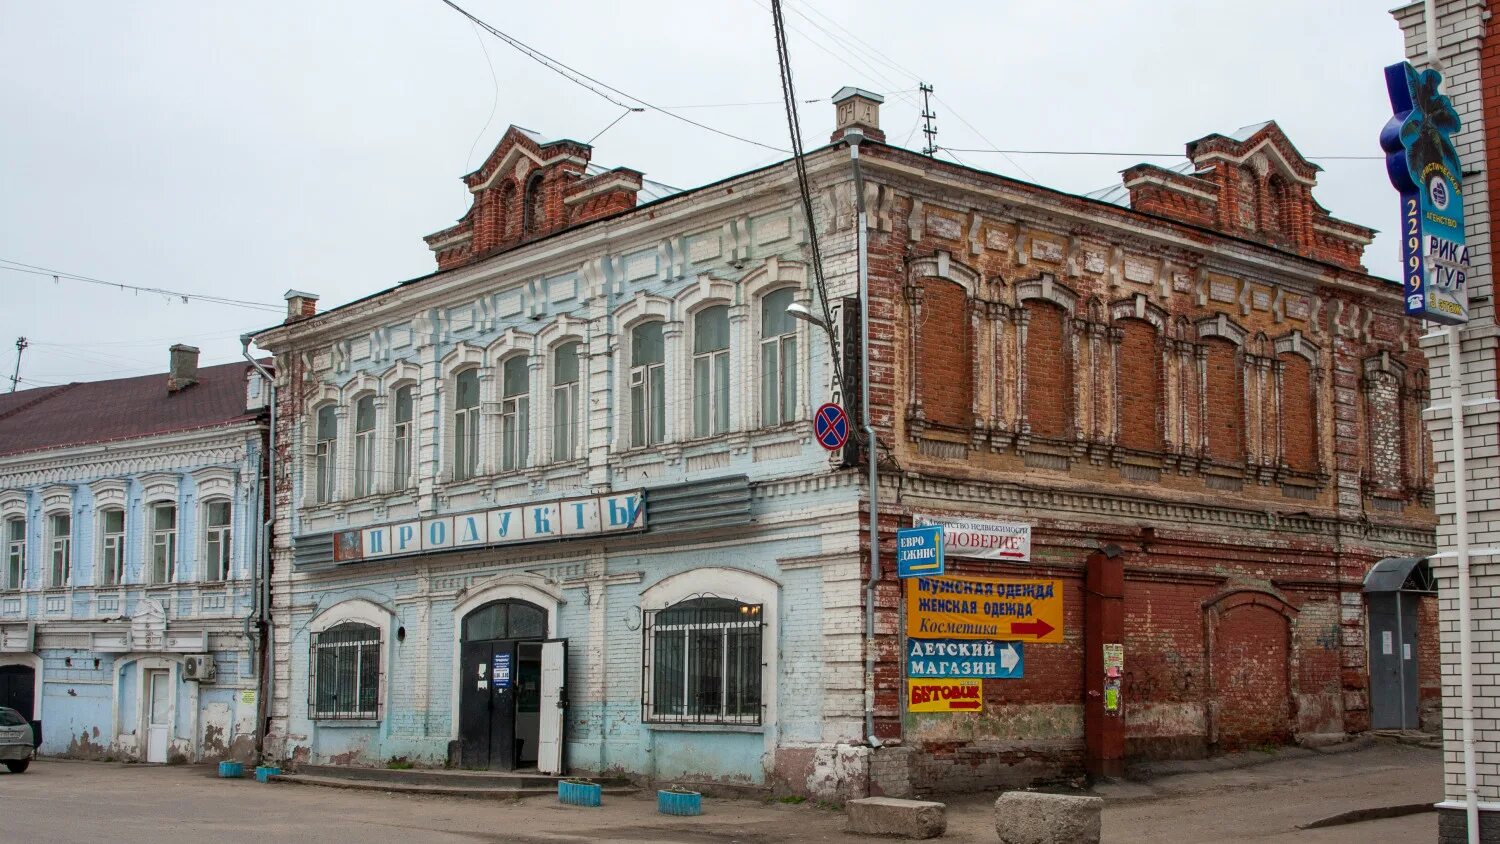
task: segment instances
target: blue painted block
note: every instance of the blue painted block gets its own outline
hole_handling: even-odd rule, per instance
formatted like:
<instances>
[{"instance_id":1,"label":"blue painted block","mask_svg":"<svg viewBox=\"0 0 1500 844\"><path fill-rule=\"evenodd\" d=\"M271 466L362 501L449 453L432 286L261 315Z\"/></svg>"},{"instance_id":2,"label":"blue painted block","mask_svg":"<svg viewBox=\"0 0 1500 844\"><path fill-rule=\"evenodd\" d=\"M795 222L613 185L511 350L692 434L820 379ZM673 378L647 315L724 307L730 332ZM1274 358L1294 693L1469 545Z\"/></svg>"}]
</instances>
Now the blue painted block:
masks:
<instances>
[{"instance_id":1,"label":"blue painted block","mask_svg":"<svg viewBox=\"0 0 1500 844\"><path fill-rule=\"evenodd\" d=\"M562 781L558 782L558 794L560 802L567 804L588 807L597 807L601 805L602 793L602 787L598 784Z\"/></svg>"},{"instance_id":2,"label":"blue painted block","mask_svg":"<svg viewBox=\"0 0 1500 844\"><path fill-rule=\"evenodd\" d=\"M658 810L660 814L686 816L697 816L702 814L701 794L694 792L681 792L662 790L658 790Z\"/></svg>"},{"instance_id":3,"label":"blue painted block","mask_svg":"<svg viewBox=\"0 0 1500 844\"><path fill-rule=\"evenodd\" d=\"M242 763L236 762L225 761L219 763L218 772L219 777L224 778L239 778L243 777L244 772Z\"/></svg>"},{"instance_id":4,"label":"blue painted block","mask_svg":"<svg viewBox=\"0 0 1500 844\"><path fill-rule=\"evenodd\" d=\"M277 766L258 766L255 770L255 778L258 783L267 783L270 776L277 776L281 774L281 769Z\"/></svg>"}]
</instances>

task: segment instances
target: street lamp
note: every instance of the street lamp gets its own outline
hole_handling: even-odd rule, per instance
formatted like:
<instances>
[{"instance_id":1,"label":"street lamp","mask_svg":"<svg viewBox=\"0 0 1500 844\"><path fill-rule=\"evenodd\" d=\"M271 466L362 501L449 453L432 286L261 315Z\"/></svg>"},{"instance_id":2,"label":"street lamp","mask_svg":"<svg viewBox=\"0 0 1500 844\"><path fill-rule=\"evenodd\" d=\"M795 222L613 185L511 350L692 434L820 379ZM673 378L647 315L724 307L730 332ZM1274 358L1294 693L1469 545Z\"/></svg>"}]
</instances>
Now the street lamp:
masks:
<instances>
[{"instance_id":1,"label":"street lamp","mask_svg":"<svg viewBox=\"0 0 1500 844\"><path fill-rule=\"evenodd\" d=\"M827 322L821 317L815 315L804 305L799 303L793 302L786 308L786 313L793 318L804 321L821 328L825 331L831 333L831 328Z\"/></svg>"}]
</instances>

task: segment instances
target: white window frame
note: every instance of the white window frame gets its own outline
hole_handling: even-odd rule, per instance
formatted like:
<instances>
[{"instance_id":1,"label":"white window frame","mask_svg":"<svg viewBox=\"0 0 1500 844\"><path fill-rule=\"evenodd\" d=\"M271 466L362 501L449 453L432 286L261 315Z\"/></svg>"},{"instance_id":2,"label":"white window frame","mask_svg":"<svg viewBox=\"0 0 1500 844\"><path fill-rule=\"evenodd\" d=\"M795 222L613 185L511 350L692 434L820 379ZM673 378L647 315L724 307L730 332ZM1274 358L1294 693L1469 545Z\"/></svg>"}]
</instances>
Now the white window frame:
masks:
<instances>
[{"instance_id":1,"label":"white window frame","mask_svg":"<svg viewBox=\"0 0 1500 844\"><path fill-rule=\"evenodd\" d=\"M204 501L202 506L203 566L201 578L204 582L222 582L231 580L233 556L233 505L230 499L219 497ZM226 508L226 522L222 525L213 525L209 516L213 508L221 505ZM219 559L215 559L214 549L217 544Z\"/></svg>"},{"instance_id":2,"label":"white window frame","mask_svg":"<svg viewBox=\"0 0 1500 844\"><path fill-rule=\"evenodd\" d=\"M739 604L740 620L728 622L656 624L653 620L694 598L686 598L670 606L647 613L648 627L643 646L643 655L648 693L647 700L643 702L642 719L647 722L716 725L761 726L764 710L764 649L765 641L764 606L734 600ZM755 685L761 705L751 714L730 715L725 711L729 696L728 656L730 652L729 636L731 631L753 631L756 639ZM709 631L718 630L718 659L719 693L717 714L696 714L689 712L689 695L694 686L694 669L704 667L705 662L694 654L695 631ZM660 712L655 710L662 702L656 687L658 643L664 636L681 637L682 663L680 712Z\"/></svg>"},{"instance_id":3,"label":"white window frame","mask_svg":"<svg viewBox=\"0 0 1500 844\"><path fill-rule=\"evenodd\" d=\"M174 583L176 579L179 550L178 537L180 513L176 503L169 501L154 502L148 507L146 515L148 522L148 555L144 580L149 584L162 585ZM171 508L173 512L171 528L157 528L157 514L164 508ZM163 562L163 576L158 578L157 550L165 547L165 558Z\"/></svg>"},{"instance_id":4,"label":"white window frame","mask_svg":"<svg viewBox=\"0 0 1500 844\"><path fill-rule=\"evenodd\" d=\"M354 454L354 482L353 497L360 498L373 494L377 491L376 458L376 433L378 429L377 410L375 396L367 394L355 399L353 413L354 418L352 439ZM362 407L368 407L368 417L369 427L364 429L360 428L360 415Z\"/></svg>"},{"instance_id":5,"label":"white window frame","mask_svg":"<svg viewBox=\"0 0 1500 844\"><path fill-rule=\"evenodd\" d=\"M313 474L314 488L313 501L318 504L326 504L335 500L336 490L338 430L339 424L337 407L333 405L324 405L314 410L313 425ZM325 411L329 414L332 421L326 437L322 422Z\"/></svg>"},{"instance_id":6,"label":"white window frame","mask_svg":"<svg viewBox=\"0 0 1500 844\"><path fill-rule=\"evenodd\" d=\"M501 449L501 471L513 471L525 468L529 463L530 409L531 377L528 358L523 355L515 355L504 360L500 367L501 404L500 425ZM508 371L513 367L519 367L525 381L525 390L508 394L509 383Z\"/></svg>"},{"instance_id":7,"label":"white window frame","mask_svg":"<svg viewBox=\"0 0 1500 844\"><path fill-rule=\"evenodd\" d=\"M23 517L11 517L4 520L4 528L6 577L5 588L10 591L18 591L25 588L27 569L27 520ZM18 539L13 536L15 524L20 526L20 535Z\"/></svg>"},{"instance_id":8,"label":"white window frame","mask_svg":"<svg viewBox=\"0 0 1500 844\"><path fill-rule=\"evenodd\" d=\"M406 489L411 485L413 464L416 409L416 385L402 384L392 391L391 401L393 449L392 460L392 488L396 490ZM401 398L403 392L408 396L406 420L401 419Z\"/></svg>"},{"instance_id":9,"label":"white window frame","mask_svg":"<svg viewBox=\"0 0 1500 844\"><path fill-rule=\"evenodd\" d=\"M757 406L762 427L774 427L798 420L800 368L798 332L794 321L790 331L768 336L766 315L770 298L788 291L792 293L791 301L795 302L795 287L782 287L765 292L760 298L760 318L757 342L757 359L760 377ZM777 410L774 415L767 413L767 405L773 399ZM775 367L768 365L768 354L774 358ZM774 390L774 394L768 396L768 390Z\"/></svg>"},{"instance_id":10,"label":"white window frame","mask_svg":"<svg viewBox=\"0 0 1500 844\"><path fill-rule=\"evenodd\" d=\"M58 511L45 514L48 553L47 584L48 588L64 588L71 585L72 539L72 514L68 511ZM59 533L57 522L58 518L67 520L66 532Z\"/></svg>"},{"instance_id":11,"label":"white window frame","mask_svg":"<svg viewBox=\"0 0 1500 844\"><path fill-rule=\"evenodd\" d=\"M122 507L112 506L103 508L97 511L97 517L99 521L100 553L96 584L105 587L113 587L123 584L126 555L127 529L126 510ZM113 513L118 513L120 517L120 530L114 532L110 531L108 525L108 516ZM108 576L112 571L113 577Z\"/></svg>"},{"instance_id":12,"label":"white window frame","mask_svg":"<svg viewBox=\"0 0 1500 844\"><path fill-rule=\"evenodd\" d=\"M698 438L709 437L725 433L730 429L731 382L730 368L731 330L727 305L711 305L696 312L693 321L693 343L692 367L690 375L693 393L693 435ZM725 324L725 343L724 347L698 352L698 339L704 316L715 311L722 311ZM707 390L700 390L700 368L704 371L702 380L707 382Z\"/></svg>"},{"instance_id":13,"label":"white window frame","mask_svg":"<svg viewBox=\"0 0 1500 844\"><path fill-rule=\"evenodd\" d=\"M666 350L665 323L659 320L651 320L632 326L627 339L631 346L631 364L629 372L630 407L630 447L642 448L661 444L666 440L666 374L665 370ZM662 355L658 361L637 364L634 358L635 333L650 325L658 325L663 332ZM659 404L661 410L658 415L654 412ZM651 424L659 420L658 426ZM653 380L659 385L653 387Z\"/></svg>"},{"instance_id":14,"label":"white window frame","mask_svg":"<svg viewBox=\"0 0 1500 844\"><path fill-rule=\"evenodd\" d=\"M555 347L552 354L553 385L552 390L552 460L557 461L569 461L577 458L581 427L580 408L581 384L584 377L584 346L582 342L574 340L562 343ZM563 351L569 348L574 349L576 367L573 380L565 382L558 381L558 361Z\"/></svg>"},{"instance_id":15,"label":"white window frame","mask_svg":"<svg viewBox=\"0 0 1500 844\"><path fill-rule=\"evenodd\" d=\"M483 399L483 381L479 368L470 366L455 372L452 378L453 402L453 419L452 476L454 481L465 481L477 477L481 471L480 451L483 446L481 431ZM467 407L459 406L459 380L471 372L475 380L475 404Z\"/></svg>"}]
</instances>

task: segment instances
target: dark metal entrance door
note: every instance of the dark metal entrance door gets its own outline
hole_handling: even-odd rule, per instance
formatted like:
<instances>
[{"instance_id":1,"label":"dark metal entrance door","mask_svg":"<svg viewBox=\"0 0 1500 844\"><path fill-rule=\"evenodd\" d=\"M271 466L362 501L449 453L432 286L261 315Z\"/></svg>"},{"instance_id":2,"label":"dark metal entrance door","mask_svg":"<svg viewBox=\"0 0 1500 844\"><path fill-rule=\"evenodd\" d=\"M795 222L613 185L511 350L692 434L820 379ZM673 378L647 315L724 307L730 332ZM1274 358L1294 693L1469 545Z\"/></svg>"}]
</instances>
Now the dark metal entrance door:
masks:
<instances>
[{"instance_id":1,"label":"dark metal entrance door","mask_svg":"<svg viewBox=\"0 0 1500 844\"><path fill-rule=\"evenodd\" d=\"M462 766L473 769L514 770L517 766L515 739L516 661L516 640L488 640L476 642L464 642L461 647L460 730Z\"/></svg>"},{"instance_id":2,"label":"dark metal entrance door","mask_svg":"<svg viewBox=\"0 0 1500 844\"><path fill-rule=\"evenodd\" d=\"M6 707L16 710L26 719L32 723L35 741L39 744L41 737L41 724L35 717L35 670L28 666L8 665L0 667L0 706Z\"/></svg>"},{"instance_id":3,"label":"dark metal entrance door","mask_svg":"<svg viewBox=\"0 0 1500 844\"><path fill-rule=\"evenodd\" d=\"M1418 596L1394 592L1367 592L1371 696L1371 722L1374 729L1419 729L1419 685L1417 661L1417 618Z\"/></svg>"}]
</instances>

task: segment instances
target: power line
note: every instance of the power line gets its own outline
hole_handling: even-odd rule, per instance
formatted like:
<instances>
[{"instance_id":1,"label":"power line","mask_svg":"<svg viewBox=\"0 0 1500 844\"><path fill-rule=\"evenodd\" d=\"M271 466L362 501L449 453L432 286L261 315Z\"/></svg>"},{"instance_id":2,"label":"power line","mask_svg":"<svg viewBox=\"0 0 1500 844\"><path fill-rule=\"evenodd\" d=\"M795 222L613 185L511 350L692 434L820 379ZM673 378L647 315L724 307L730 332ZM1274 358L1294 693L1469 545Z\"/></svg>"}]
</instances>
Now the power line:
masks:
<instances>
[{"instance_id":1,"label":"power line","mask_svg":"<svg viewBox=\"0 0 1500 844\"><path fill-rule=\"evenodd\" d=\"M131 291L138 293L147 293L177 298L185 303L194 300L277 313L282 311L281 307L270 304L203 294L195 294L159 288L154 288L115 282L25 263L10 259L0 258L0 263L14 266L0 266L0 270L50 277L56 281L64 279Z\"/></svg>"},{"instance_id":2,"label":"power line","mask_svg":"<svg viewBox=\"0 0 1500 844\"><path fill-rule=\"evenodd\" d=\"M1151 158L1180 158L1185 157L1184 153L1109 151L1067 150L1016 149L939 147L951 152L1070 156L1109 156ZM1376 155L1305 155L1307 160L1384 160L1385 156Z\"/></svg>"},{"instance_id":3,"label":"power line","mask_svg":"<svg viewBox=\"0 0 1500 844\"><path fill-rule=\"evenodd\" d=\"M805 215L812 268L830 348L830 361L833 368L839 395L843 396L845 385L839 352L833 333L833 321L821 258L809 179L807 174L786 36L781 0L770 0L781 85L793 152L792 158L797 178L801 204Z\"/></svg>"},{"instance_id":4,"label":"power line","mask_svg":"<svg viewBox=\"0 0 1500 844\"><path fill-rule=\"evenodd\" d=\"M474 15L450 0L440 1L529 58L578 85L623 109L632 110L633 106L611 96L606 91L635 102L649 110L655 111L712 133L781 153L790 151L731 133L678 114L614 87L565 64L505 33Z\"/></svg>"}]
</instances>

